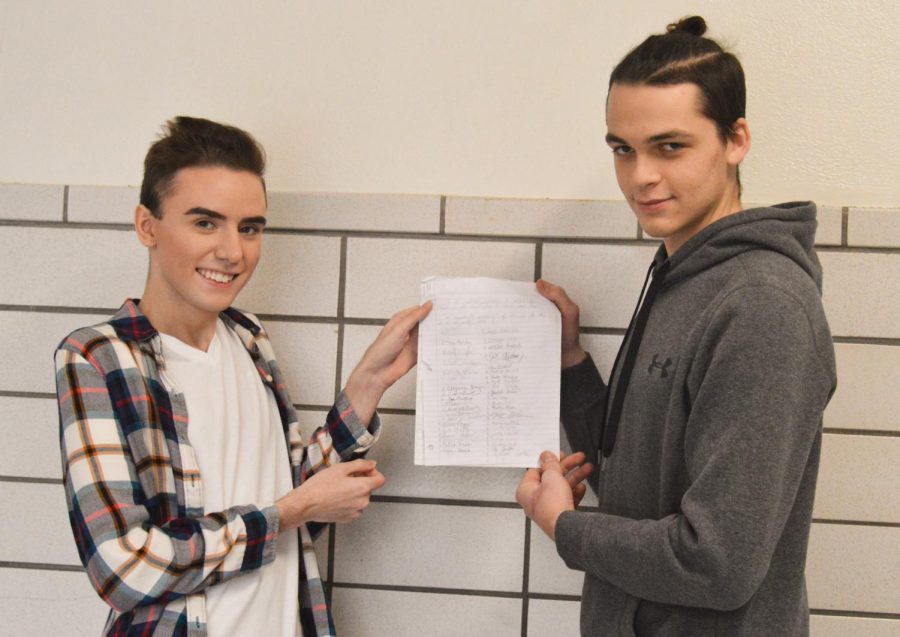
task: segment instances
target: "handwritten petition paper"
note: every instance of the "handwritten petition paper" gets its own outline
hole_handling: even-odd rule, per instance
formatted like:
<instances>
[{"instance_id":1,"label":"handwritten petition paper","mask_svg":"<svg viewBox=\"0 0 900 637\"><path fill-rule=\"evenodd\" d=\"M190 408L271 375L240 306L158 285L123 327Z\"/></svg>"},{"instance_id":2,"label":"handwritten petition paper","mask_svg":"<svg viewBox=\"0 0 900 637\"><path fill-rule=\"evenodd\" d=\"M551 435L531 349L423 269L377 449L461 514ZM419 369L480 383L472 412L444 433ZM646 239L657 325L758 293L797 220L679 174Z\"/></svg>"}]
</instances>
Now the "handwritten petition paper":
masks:
<instances>
[{"instance_id":1,"label":"handwritten petition paper","mask_svg":"<svg viewBox=\"0 0 900 637\"><path fill-rule=\"evenodd\" d=\"M466 465L512 467L536 467L541 450L559 451L560 343L562 322L557 308L537 292L534 283L485 278L456 278L428 277L421 283L421 301L433 300L433 309L419 327L417 379L415 463L421 465Z\"/></svg>"}]
</instances>

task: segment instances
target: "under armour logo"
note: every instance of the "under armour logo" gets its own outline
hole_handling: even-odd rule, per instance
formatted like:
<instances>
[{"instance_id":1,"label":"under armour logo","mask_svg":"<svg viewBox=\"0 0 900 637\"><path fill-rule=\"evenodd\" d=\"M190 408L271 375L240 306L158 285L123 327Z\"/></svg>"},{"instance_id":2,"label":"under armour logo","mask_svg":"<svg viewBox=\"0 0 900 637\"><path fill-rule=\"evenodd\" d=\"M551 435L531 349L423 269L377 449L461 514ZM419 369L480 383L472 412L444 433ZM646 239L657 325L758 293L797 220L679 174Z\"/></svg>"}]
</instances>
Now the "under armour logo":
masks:
<instances>
[{"instance_id":1,"label":"under armour logo","mask_svg":"<svg viewBox=\"0 0 900 637\"><path fill-rule=\"evenodd\" d=\"M647 371L648 375L652 375L654 369L659 369L661 377L664 378L668 377L668 367L672 365L673 361L667 357L664 362L658 362L659 354L654 354L653 356L652 363L648 367Z\"/></svg>"}]
</instances>

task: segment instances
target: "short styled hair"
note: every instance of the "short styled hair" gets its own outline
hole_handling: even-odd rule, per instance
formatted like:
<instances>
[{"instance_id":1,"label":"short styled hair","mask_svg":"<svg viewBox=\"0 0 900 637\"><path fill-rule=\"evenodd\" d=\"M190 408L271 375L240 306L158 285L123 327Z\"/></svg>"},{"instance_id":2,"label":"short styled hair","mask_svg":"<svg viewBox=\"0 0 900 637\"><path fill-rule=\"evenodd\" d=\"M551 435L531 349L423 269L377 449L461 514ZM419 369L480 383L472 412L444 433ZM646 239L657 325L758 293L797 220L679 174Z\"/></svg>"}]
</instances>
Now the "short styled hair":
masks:
<instances>
[{"instance_id":1,"label":"short styled hair","mask_svg":"<svg viewBox=\"0 0 900 637\"><path fill-rule=\"evenodd\" d=\"M266 161L263 148L250 134L236 127L215 122L207 119L184 116L178 116L165 123L163 133L158 140L151 145L144 160L144 173L140 194L140 202L158 219L161 215L160 203L170 190L176 174L181 169L191 167L221 167L250 172L260 177L265 190L264 174Z\"/></svg>"},{"instance_id":2,"label":"short styled hair","mask_svg":"<svg viewBox=\"0 0 900 637\"><path fill-rule=\"evenodd\" d=\"M728 139L737 120L746 116L746 92L744 72L740 63L734 55L726 51L714 40L704 36L708 26L702 17L691 16L669 25L666 33L650 36L625 56L612 72L609 82L610 90L614 83L625 84L666 85L692 83L698 86L701 96L701 112L716 124L722 142Z\"/></svg>"}]
</instances>

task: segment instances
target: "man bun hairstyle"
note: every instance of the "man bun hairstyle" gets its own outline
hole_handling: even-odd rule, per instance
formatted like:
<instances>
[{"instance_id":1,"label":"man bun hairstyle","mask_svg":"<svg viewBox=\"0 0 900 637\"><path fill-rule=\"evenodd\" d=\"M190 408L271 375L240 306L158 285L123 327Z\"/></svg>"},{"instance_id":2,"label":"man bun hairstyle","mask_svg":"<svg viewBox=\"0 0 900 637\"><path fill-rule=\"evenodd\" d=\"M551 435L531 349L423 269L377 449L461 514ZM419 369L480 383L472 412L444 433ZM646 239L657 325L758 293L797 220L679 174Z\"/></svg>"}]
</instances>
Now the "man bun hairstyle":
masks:
<instances>
[{"instance_id":1,"label":"man bun hairstyle","mask_svg":"<svg viewBox=\"0 0 900 637\"><path fill-rule=\"evenodd\" d=\"M160 203L171 189L176 173L183 168L194 167L221 167L250 172L260 177L265 191L264 175L266 160L263 148L250 134L236 127L215 122L207 119L184 116L178 116L166 122L161 136L148 150L144 163L144 172L139 201L158 219L161 215Z\"/></svg>"},{"instance_id":2,"label":"man bun hairstyle","mask_svg":"<svg viewBox=\"0 0 900 637\"><path fill-rule=\"evenodd\" d=\"M610 75L609 88L615 83L626 84L669 85L685 83L697 84L701 94L701 112L716 124L720 138L724 141L732 134L734 122L746 115L746 93L744 72L737 58L725 50L714 40L704 36L707 30L706 22L701 16L690 16L668 26L666 33L650 36L626 55Z\"/></svg>"}]
</instances>

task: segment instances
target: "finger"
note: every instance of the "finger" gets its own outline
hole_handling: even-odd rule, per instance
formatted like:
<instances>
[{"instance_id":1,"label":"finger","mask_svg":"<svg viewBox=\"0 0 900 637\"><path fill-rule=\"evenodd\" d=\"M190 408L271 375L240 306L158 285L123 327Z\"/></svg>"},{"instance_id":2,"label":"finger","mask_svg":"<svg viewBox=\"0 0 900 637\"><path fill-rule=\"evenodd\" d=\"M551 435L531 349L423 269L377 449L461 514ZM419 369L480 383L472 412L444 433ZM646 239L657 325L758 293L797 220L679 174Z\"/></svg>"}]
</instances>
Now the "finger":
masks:
<instances>
[{"instance_id":1,"label":"finger","mask_svg":"<svg viewBox=\"0 0 900 637\"><path fill-rule=\"evenodd\" d=\"M537 288L540 294L555 304L563 314L571 314L573 311L578 312L578 307L570 298L562 287L551 283L543 279L539 279L536 283Z\"/></svg>"},{"instance_id":2,"label":"finger","mask_svg":"<svg viewBox=\"0 0 900 637\"><path fill-rule=\"evenodd\" d=\"M541 467L541 472L544 473L551 471L562 474L562 470L558 459L555 454L549 451L542 452L540 457Z\"/></svg>"},{"instance_id":3,"label":"finger","mask_svg":"<svg viewBox=\"0 0 900 637\"><path fill-rule=\"evenodd\" d=\"M586 463L569 472L566 476L568 483L574 488L588 478L593 470L594 466L590 463Z\"/></svg>"},{"instance_id":4,"label":"finger","mask_svg":"<svg viewBox=\"0 0 900 637\"><path fill-rule=\"evenodd\" d=\"M567 455L564 453L560 454L559 458L561 467L564 472L567 472L573 468L584 463L586 459L586 455L582 452L577 452L572 454Z\"/></svg>"},{"instance_id":5,"label":"finger","mask_svg":"<svg viewBox=\"0 0 900 637\"><path fill-rule=\"evenodd\" d=\"M578 506L586 493L586 487L584 483L580 483L573 488L573 498L574 506Z\"/></svg>"},{"instance_id":6,"label":"finger","mask_svg":"<svg viewBox=\"0 0 900 637\"><path fill-rule=\"evenodd\" d=\"M430 300L423 304L406 308L398 312L387 322L386 327L395 328L405 333L410 332L413 327L426 317L433 307L433 303Z\"/></svg>"},{"instance_id":7,"label":"finger","mask_svg":"<svg viewBox=\"0 0 900 637\"><path fill-rule=\"evenodd\" d=\"M361 475L368 475L371 471L375 470L376 465L376 461L361 458L347 462L343 462L335 466L340 468L348 475L352 475L356 474Z\"/></svg>"}]
</instances>

